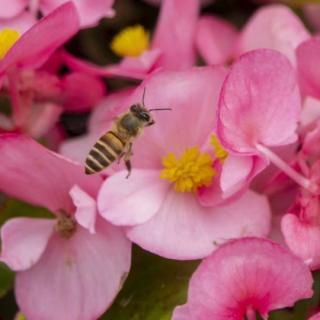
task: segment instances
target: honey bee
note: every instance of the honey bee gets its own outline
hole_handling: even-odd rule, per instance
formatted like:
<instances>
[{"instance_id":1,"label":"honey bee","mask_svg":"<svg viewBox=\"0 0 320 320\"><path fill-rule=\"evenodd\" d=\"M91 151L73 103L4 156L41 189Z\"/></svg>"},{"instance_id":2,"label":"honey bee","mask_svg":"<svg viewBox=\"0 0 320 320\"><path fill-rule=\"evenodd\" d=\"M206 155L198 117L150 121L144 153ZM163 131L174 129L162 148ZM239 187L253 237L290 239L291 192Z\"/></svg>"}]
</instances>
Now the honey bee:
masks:
<instances>
[{"instance_id":1,"label":"honey bee","mask_svg":"<svg viewBox=\"0 0 320 320\"><path fill-rule=\"evenodd\" d=\"M133 104L126 113L115 119L112 129L100 137L91 149L85 161L85 174L95 174L105 169L116 160L120 161L123 158L126 167L128 171L127 179L130 175L131 171L131 165L130 158L132 155L132 148L133 140L140 135L145 127L153 125L155 122L150 113L151 111L164 110L171 110L171 108L165 108L147 109L144 104L145 90L143 91L142 103Z\"/></svg>"}]
</instances>

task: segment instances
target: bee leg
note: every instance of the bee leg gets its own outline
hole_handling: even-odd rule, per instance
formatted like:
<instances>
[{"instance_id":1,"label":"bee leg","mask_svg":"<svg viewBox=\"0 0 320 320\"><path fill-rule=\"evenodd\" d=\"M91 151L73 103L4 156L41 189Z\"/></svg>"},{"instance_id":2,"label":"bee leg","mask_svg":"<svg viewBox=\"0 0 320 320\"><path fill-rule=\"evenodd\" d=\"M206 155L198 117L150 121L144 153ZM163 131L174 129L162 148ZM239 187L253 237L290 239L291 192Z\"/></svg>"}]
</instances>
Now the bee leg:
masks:
<instances>
[{"instance_id":1,"label":"bee leg","mask_svg":"<svg viewBox=\"0 0 320 320\"><path fill-rule=\"evenodd\" d=\"M125 162L126 167L128 171L128 173L126 177L126 179L128 179L131 173L131 163L130 159L127 159L123 162Z\"/></svg>"},{"instance_id":2,"label":"bee leg","mask_svg":"<svg viewBox=\"0 0 320 320\"><path fill-rule=\"evenodd\" d=\"M132 170L130 158L132 154L132 143L130 143L128 147L128 151L125 153L124 158L125 165L128 171L128 173L126 177L126 178L130 178L129 177L131 173L131 168Z\"/></svg>"}]
</instances>

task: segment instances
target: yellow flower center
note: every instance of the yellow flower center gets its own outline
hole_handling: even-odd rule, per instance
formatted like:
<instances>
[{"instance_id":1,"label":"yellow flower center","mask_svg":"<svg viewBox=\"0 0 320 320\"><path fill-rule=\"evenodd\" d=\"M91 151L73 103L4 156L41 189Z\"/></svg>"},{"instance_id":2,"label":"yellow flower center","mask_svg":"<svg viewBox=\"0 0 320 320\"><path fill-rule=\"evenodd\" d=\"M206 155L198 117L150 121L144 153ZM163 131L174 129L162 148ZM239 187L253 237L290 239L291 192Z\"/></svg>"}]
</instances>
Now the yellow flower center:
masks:
<instances>
[{"instance_id":1,"label":"yellow flower center","mask_svg":"<svg viewBox=\"0 0 320 320\"><path fill-rule=\"evenodd\" d=\"M113 52L119 56L124 57L135 57L141 55L149 46L149 33L140 25L136 25L134 26L128 27L119 32L113 39L111 42L111 48Z\"/></svg>"},{"instance_id":2,"label":"yellow flower center","mask_svg":"<svg viewBox=\"0 0 320 320\"><path fill-rule=\"evenodd\" d=\"M20 35L17 31L12 29L6 28L4 28L4 29L0 31L0 59L4 58L4 57L12 46L13 46L18 39L19 39Z\"/></svg>"},{"instance_id":3,"label":"yellow flower center","mask_svg":"<svg viewBox=\"0 0 320 320\"><path fill-rule=\"evenodd\" d=\"M215 155L216 157L217 158L222 162L227 158L228 154L229 153L225 150L224 150L219 141L217 137L213 134L211 137L211 145L213 146Z\"/></svg>"},{"instance_id":4,"label":"yellow flower center","mask_svg":"<svg viewBox=\"0 0 320 320\"><path fill-rule=\"evenodd\" d=\"M174 189L178 192L195 192L200 187L205 186L209 186L215 174L215 172L212 166L213 161L208 153L201 153L197 147L194 147L186 149L178 160L173 153L170 153L162 159L162 161L164 168L161 172L160 178L166 179L175 184Z\"/></svg>"}]
</instances>

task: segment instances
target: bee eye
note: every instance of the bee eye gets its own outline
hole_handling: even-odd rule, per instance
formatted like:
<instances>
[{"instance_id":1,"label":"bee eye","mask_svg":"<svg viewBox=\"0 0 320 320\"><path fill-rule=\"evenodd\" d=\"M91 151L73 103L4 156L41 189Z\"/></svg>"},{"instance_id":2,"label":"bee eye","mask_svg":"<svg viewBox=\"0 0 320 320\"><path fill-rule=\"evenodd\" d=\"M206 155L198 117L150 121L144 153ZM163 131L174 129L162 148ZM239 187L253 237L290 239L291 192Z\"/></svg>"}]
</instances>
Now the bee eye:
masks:
<instances>
[{"instance_id":1,"label":"bee eye","mask_svg":"<svg viewBox=\"0 0 320 320\"><path fill-rule=\"evenodd\" d=\"M150 119L150 117L148 113L144 112L140 114L142 115L141 116L144 121L149 121Z\"/></svg>"},{"instance_id":2,"label":"bee eye","mask_svg":"<svg viewBox=\"0 0 320 320\"><path fill-rule=\"evenodd\" d=\"M130 107L130 111L135 112L139 111L138 110L138 109L137 105L133 105Z\"/></svg>"}]
</instances>

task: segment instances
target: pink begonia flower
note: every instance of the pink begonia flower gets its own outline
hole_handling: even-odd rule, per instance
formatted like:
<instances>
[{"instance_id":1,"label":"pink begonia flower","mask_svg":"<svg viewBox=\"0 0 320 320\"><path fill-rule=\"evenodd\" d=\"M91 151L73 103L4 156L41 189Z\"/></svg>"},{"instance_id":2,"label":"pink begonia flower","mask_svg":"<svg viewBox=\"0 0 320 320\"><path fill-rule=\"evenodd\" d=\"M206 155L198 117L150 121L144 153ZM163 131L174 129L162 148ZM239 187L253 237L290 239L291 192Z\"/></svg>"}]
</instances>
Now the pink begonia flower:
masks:
<instances>
[{"instance_id":1,"label":"pink begonia flower","mask_svg":"<svg viewBox=\"0 0 320 320\"><path fill-rule=\"evenodd\" d=\"M305 261L305 262L311 269L316 270L320 268L320 248L319 244L320 238L320 219L319 192L313 194L307 190L301 189L294 205L282 219L281 224L282 231L286 242L291 251ZM300 153L300 161L301 171L313 182L319 186L320 182L320 174L319 147L316 146L307 148L306 149L305 144L309 144L308 137L310 135L315 135L312 131L305 137ZM315 139L317 145L319 139ZM319 136L319 132L315 134ZM315 129L319 130L319 127Z\"/></svg>"},{"instance_id":2,"label":"pink begonia flower","mask_svg":"<svg viewBox=\"0 0 320 320\"><path fill-rule=\"evenodd\" d=\"M236 28L230 23L218 17L212 16L202 16L199 20L197 27L196 36L195 40L196 46L201 56L202 56L206 63L211 64L221 64L229 62L233 58L238 35Z\"/></svg>"},{"instance_id":3,"label":"pink begonia flower","mask_svg":"<svg viewBox=\"0 0 320 320\"><path fill-rule=\"evenodd\" d=\"M79 30L79 23L77 14L74 5L69 2L57 9L34 25L17 40L0 61L0 82L5 81L5 87L10 93L12 105L12 116L13 126L23 131L27 131L30 115L35 113L32 109L32 97L34 93L30 94L30 88L32 87L39 93L43 95L51 95L52 91L56 91L56 77L45 73L35 74L35 69L40 67L50 56L56 49L62 45ZM56 114L60 111L51 103L51 107L55 109L54 113ZM49 121L50 124L50 118L43 121ZM52 117L53 123L56 119ZM26 93L24 96L21 91Z\"/></svg>"},{"instance_id":4,"label":"pink begonia flower","mask_svg":"<svg viewBox=\"0 0 320 320\"><path fill-rule=\"evenodd\" d=\"M300 43L306 40L311 36L300 20L288 7L281 5L270 5L257 10L248 22L240 34L237 52L241 54L248 51L261 48L276 49L285 55L294 65L296 60L295 55L295 50Z\"/></svg>"},{"instance_id":5,"label":"pink begonia flower","mask_svg":"<svg viewBox=\"0 0 320 320\"><path fill-rule=\"evenodd\" d=\"M245 318L249 320L255 320L257 311L264 320L268 319L268 313L272 310L293 306L296 301L311 297L313 293L312 286L313 279L311 273L301 260L293 255L286 249L269 240L256 238L247 238L231 241L223 245L210 256L203 261L190 279L187 304L176 308L173 315L172 320L241 320Z\"/></svg>"},{"instance_id":6,"label":"pink begonia flower","mask_svg":"<svg viewBox=\"0 0 320 320\"><path fill-rule=\"evenodd\" d=\"M15 126L19 127L23 127L24 123L28 118L28 108L23 106L22 98L19 94L19 85L23 82L28 81L34 69L40 67L50 56L53 52L75 34L79 29L79 23L77 14L73 4L69 2L56 10L46 17L41 20L19 38L16 42L8 51L0 62L0 78L3 82L6 78L8 88L12 101L13 121ZM50 85L50 82L44 80L43 85Z\"/></svg>"},{"instance_id":7,"label":"pink begonia flower","mask_svg":"<svg viewBox=\"0 0 320 320\"><path fill-rule=\"evenodd\" d=\"M259 49L243 55L233 66L223 85L218 110L218 119L217 130L219 139L226 148L234 152L246 155L254 155L265 161L265 166L270 161L301 186L313 192L317 187L314 183L301 175L275 154L270 148L289 144L295 141L297 137L296 132L300 111L300 98L295 71L287 58L277 51L268 49Z\"/></svg>"},{"instance_id":8,"label":"pink begonia flower","mask_svg":"<svg viewBox=\"0 0 320 320\"><path fill-rule=\"evenodd\" d=\"M149 74L163 67L171 69L185 69L191 66L195 63L195 57L194 38L199 8L199 4L198 0L166 0L162 2L161 10L150 48L143 51L138 57L129 56L122 59L118 64L114 64L101 67L81 60L65 53L65 61L71 69L108 77L113 76L118 76L139 79L144 79ZM167 27L170 26L170 31Z\"/></svg>"},{"instance_id":9,"label":"pink begonia flower","mask_svg":"<svg viewBox=\"0 0 320 320\"><path fill-rule=\"evenodd\" d=\"M318 66L320 50L320 36L314 37L304 42L298 47L296 51L297 59L297 66L300 85L302 90L303 94L308 95L320 99L320 84L319 86L320 77L319 75L320 69Z\"/></svg>"},{"instance_id":10,"label":"pink begonia flower","mask_svg":"<svg viewBox=\"0 0 320 320\"><path fill-rule=\"evenodd\" d=\"M27 202L47 208L55 215L55 219L14 218L6 222L1 230L2 249L0 259L16 272L15 293L18 305L25 316L30 320L37 319L86 320L97 319L111 303L119 290L130 267L131 246L121 230L105 222L98 216L95 199L102 180L99 176L84 176L83 167L43 147L29 138L15 134L0 135L0 147L2 158L0 172L1 190L7 194Z\"/></svg>"},{"instance_id":11,"label":"pink begonia flower","mask_svg":"<svg viewBox=\"0 0 320 320\"><path fill-rule=\"evenodd\" d=\"M53 52L79 31L79 21L77 13L74 6L71 2L67 2L42 19L20 37L16 42L9 50L0 62L0 75L12 72L26 68L38 68L48 59Z\"/></svg>"},{"instance_id":12,"label":"pink begonia flower","mask_svg":"<svg viewBox=\"0 0 320 320\"><path fill-rule=\"evenodd\" d=\"M146 133L134 141L132 161L133 169L129 179L125 179L127 172L123 170L115 173L103 184L98 197L99 211L104 218L116 225L126 226L126 233L129 239L148 250L165 257L177 259L195 259L210 255L216 244L232 238L248 235L266 236L269 230L270 212L266 198L251 191L244 191L242 195L218 207L211 204L202 205L200 190L213 187L218 194L222 193L220 185L220 169L228 158L222 148L218 148L217 142L212 146L210 141L215 129L215 110L225 71L220 67L192 68L187 71L165 71L157 73L148 79L123 103L122 111L128 110L129 106L140 102L145 88L145 104L148 108L171 107L172 111L160 111L152 113L155 120L155 125L145 129ZM242 168L231 168L229 173L240 177Z\"/></svg>"},{"instance_id":13,"label":"pink begonia flower","mask_svg":"<svg viewBox=\"0 0 320 320\"><path fill-rule=\"evenodd\" d=\"M36 19L39 10L43 15L47 15L60 6L71 1L75 6L80 19L81 27L95 27L103 17L113 17L115 13L112 7L115 0L36 0L38 1L30 0L2 0L0 4L0 21L5 19L8 21L16 19L26 19L23 16L26 12L31 15Z\"/></svg>"},{"instance_id":14,"label":"pink begonia flower","mask_svg":"<svg viewBox=\"0 0 320 320\"><path fill-rule=\"evenodd\" d=\"M292 252L303 260L312 270L316 270L320 268L320 247L319 243L320 239L320 234L319 213L320 215L319 201L318 197L307 196L302 194L297 202L297 208L290 210L288 214L284 215L281 222L281 227L286 243Z\"/></svg>"}]
</instances>

